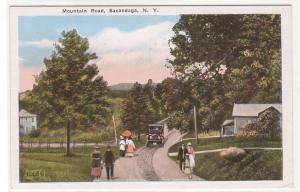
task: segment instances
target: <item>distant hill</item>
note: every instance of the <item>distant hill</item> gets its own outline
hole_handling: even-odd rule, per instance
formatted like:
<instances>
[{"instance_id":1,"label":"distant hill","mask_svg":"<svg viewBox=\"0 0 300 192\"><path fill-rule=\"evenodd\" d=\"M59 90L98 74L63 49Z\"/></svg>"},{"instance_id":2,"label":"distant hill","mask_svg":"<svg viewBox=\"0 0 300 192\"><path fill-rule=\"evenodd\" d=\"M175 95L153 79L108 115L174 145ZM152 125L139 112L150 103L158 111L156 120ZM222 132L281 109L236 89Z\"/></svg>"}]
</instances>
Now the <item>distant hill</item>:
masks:
<instances>
[{"instance_id":1,"label":"distant hill","mask_svg":"<svg viewBox=\"0 0 300 192\"><path fill-rule=\"evenodd\" d=\"M131 89L133 87L134 83L120 83L118 84L117 84L109 86L109 89L113 91L127 91ZM158 83L153 83L153 86L156 86L157 84ZM143 85L145 85L144 83Z\"/></svg>"}]
</instances>

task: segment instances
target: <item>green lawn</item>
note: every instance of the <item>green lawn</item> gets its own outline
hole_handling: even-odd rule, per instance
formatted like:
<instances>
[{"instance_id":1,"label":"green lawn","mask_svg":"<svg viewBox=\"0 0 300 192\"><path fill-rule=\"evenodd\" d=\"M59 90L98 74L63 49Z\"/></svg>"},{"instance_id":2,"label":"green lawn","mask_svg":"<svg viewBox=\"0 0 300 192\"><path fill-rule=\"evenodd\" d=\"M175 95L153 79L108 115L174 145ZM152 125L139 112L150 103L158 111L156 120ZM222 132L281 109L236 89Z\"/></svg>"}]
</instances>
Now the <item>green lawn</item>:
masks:
<instances>
[{"instance_id":1,"label":"green lawn","mask_svg":"<svg viewBox=\"0 0 300 192\"><path fill-rule=\"evenodd\" d=\"M22 152L20 155L20 182L71 182L92 181L92 177L90 175L90 154L86 153L78 153L74 156L70 157L66 157L63 153L36 153ZM41 174L34 175L39 170Z\"/></svg>"},{"instance_id":2,"label":"green lawn","mask_svg":"<svg viewBox=\"0 0 300 192\"><path fill-rule=\"evenodd\" d=\"M93 180L93 177L90 176L90 165L91 163L90 156L94 148L75 148L75 152L73 156L69 157L66 157L63 149L33 149L32 152L29 152L24 149L20 154L20 182L88 182ZM145 140L143 137L140 142L135 141L137 148L145 145ZM112 148L116 159L119 157L119 151L118 146ZM101 146L100 150L103 155L105 148Z\"/></svg>"},{"instance_id":3,"label":"green lawn","mask_svg":"<svg viewBox=\"0 0 300 192\"><path fill-rule=\"evenodd\" d=\"M278 147L282 147L282 144L280 139L259 138L240 138L240 139L233 137L226 137L222 138L199 138L199 144L197 145L195 140L191 140L185 141L183 143L192 142L193 146L196 151L208 150L215 149L233 147L273 147L277 148ZM174 145L169 149L169 152L177 152L178 149L181 145L181 143L178 143Z\"/></svg>"},{"instance_id":4,"label":"green lawn","mask_svg":"<svg viewBox=\"0 0 300 192\"><path fill-rule=\"evenodd\" d=\"M209 180L278 180L282 179L282 151L278 150L274 151L264 151L248 150L246 155L242 159L236 160L230 160L220 157L219 153L214 153L200 154L196 155L196 161L195 174L204 179Z\"/></svg>"},{"instance_id":5,"label":"green lawn","mask_svg":"<svg viewBox=\"0 0 300 192\"><path fill-rule=\"evenodd\" d=\"M282 179L282 150L246 150L246 155L239 159L226 159L220 156L220 152L199 154L196 155L196 161L195 174L207 180L278 180ZM243 138L227 137L225 138L199 138L199 144L197 145L195 140L184 141L184 143L191 141L195 150L199 151L233 147L264 147L277 148L282 147L281 139L259 138ZM169 149L169 152L176 152L182 143L177 143ZM171 157L175 160L177 157Z\"/></svg>"},{"instance_id":6,"label":"green lawn","mask_svg":"<svg viewBox=\"0 0 300 192\"><path fill-rule=\"evenodd\" d=\"M208 132L200 132L198 133L198 137L203 137L216 136L220 136L220 132L216 130L212 130ZM193 132L189 132L182 138L195 138L195 133Z\"/></svg>"}]
</instances>

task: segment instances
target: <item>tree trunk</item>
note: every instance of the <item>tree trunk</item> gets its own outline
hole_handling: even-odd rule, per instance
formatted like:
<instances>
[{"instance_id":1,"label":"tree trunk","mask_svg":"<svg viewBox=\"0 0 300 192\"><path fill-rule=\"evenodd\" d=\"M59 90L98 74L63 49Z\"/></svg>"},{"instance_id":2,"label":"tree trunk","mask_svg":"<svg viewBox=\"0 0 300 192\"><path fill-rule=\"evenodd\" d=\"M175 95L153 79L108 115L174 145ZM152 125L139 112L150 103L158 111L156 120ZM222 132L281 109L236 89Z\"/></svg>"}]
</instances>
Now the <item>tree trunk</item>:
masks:
<instances>
[{"instance_id":1,"label":"tree trunk","mask_svg":"<svg viewBox=\"0 0 300 192\"><path fill-rule=\"evenodd\" d=\"M70 120L68 120L67 123L67 145L66 152L66 156L70 156L71 155L70 148L70 139L71 125Z\"/></svg>"}]
</instances>

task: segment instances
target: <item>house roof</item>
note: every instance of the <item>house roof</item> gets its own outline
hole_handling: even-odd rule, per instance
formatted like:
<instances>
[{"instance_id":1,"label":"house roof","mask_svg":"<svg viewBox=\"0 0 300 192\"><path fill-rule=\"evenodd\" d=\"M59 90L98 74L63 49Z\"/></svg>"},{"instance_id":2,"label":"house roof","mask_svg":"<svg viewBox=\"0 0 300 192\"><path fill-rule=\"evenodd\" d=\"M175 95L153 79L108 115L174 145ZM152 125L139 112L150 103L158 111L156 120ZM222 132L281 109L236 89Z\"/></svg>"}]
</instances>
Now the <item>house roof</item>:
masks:
<instances>
[{"instance_id":1,"label":"house roof","mask_svg":"<svg viewBox=\"0 0 300 192\"><path fill-rule=\"evenodd\" d=\"M20 109L19 116L20 117L35 117L38 115L32 114L23 109L21 111Z\"/></svg>"},{"instance_id":2,"label":"house roof","mask_svg":"<svg viewBox=\"0 0 300 192\"><path fill-rule=\"evenodd\" d=\"M234 104L232 116L234 117L238 116L243 117L243 116L248 117L257 117L259 113L271 107L273 107L281 113L282 113L282 104Z\"/></svg>"}]
</instances>

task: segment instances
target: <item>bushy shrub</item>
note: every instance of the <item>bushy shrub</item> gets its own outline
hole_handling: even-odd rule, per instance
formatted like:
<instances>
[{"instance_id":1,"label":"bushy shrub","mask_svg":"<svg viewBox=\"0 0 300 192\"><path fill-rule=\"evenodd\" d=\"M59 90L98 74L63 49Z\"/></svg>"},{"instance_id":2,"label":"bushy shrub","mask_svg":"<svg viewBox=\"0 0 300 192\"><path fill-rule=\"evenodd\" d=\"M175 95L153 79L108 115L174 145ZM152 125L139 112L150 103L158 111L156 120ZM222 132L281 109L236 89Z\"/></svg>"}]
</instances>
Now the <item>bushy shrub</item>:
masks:
<instances>
[{"instance_id":1,"label":"bushy shrub","mask_svg":"<svg viewBox=\"0 0 300 192\"><path fill-rule=\"evenodd\" d=\"M38 129L34 130L32 130L29 135L31 137L39 137L41 133L42 132Z\"/></svg>"},{"instance_id":2,"label":"bushy shrub","mask_svg":"<svg viewBox=\"0 0 300 192\"><path fill-rule=\"evenodd\" d=\"M249 123L244 126L241 130L237 132L236 136L238 137L236 138L242 138L257 137L259 135L259 131L257 130L259 130L258 126L256 122L252 123Z\"/></svg>"},{"instance_id":3,"label":"bushy shrub","mask_svg":"<svg viewBox=\"0 0 300 192\"><path fill-rule=\"evenodd\" d=\"M280 115L281 115L275 108L271 107L264 111L259 114L258 121L258 126L260 127L260 131L262 134L270 136L272 138L274 138L280 135L281 134L280 121Z\"/></svg>"},{"instance_id":4,"label":"bushy shrub","mask_svg":"<svg viewBox=\"0 0 300 192\"><path fill-rule=\"evenodd\" d=\"M257 137L259 135L257 131L251 131L241 130L237 132L236 136L239 140L239 138L244 138Z\"/></svg>"}]
</instances>

